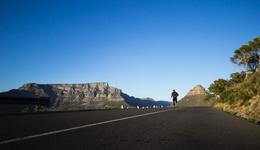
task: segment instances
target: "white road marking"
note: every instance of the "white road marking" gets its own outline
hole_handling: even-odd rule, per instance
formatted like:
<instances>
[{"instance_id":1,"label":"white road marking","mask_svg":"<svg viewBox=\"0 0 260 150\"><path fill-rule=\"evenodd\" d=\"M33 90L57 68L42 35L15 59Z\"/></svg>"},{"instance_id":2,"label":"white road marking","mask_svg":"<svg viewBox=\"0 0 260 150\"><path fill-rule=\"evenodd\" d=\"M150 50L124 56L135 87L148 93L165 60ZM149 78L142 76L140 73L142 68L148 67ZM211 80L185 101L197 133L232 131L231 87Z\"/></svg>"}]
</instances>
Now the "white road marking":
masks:
<instances>
[{"instance_id":1,"label":"white road marking","mask_svg":"<svg viewBox=\"0 0 260 150\"><path fill-rule=\"evenodd\" d=\"M95 126L109 123L116 122L129 119L136 118L144 116L148 116L149 115L161 113L173 110L171 109L166 109L168 110L164 110L148 113L132 116L122 118L114 119L106 121L95 123L85 125L74 127L69 128L65 129L58 130L42 133L28 136L22 137L6 140L0 141L0 145L10 143L21 141L22 141L26 140L40 137L45 136L56 134L73 130L81 129L83 128Z\"/></svg>"}]
</instances>

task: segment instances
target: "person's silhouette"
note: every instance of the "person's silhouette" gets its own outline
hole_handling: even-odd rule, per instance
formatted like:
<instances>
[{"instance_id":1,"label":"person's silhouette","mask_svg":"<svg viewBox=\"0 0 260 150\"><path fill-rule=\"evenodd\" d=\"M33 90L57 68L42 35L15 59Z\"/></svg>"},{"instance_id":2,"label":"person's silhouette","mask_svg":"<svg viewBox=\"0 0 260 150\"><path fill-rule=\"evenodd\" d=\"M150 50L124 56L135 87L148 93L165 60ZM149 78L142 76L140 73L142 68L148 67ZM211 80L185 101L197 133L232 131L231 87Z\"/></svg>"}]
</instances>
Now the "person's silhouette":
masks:
<instances>
[{"instance_id":1,"label":"person's silhouette","mask_svg":"<svg viewBox=\"0 0 260 150\"><path fill-rule=\"evenodd\" d=\"M173 108L177 103L177 98L179 95L174 89L171 95L171 97L173 101Z\"/></svg>"}]
</instances>

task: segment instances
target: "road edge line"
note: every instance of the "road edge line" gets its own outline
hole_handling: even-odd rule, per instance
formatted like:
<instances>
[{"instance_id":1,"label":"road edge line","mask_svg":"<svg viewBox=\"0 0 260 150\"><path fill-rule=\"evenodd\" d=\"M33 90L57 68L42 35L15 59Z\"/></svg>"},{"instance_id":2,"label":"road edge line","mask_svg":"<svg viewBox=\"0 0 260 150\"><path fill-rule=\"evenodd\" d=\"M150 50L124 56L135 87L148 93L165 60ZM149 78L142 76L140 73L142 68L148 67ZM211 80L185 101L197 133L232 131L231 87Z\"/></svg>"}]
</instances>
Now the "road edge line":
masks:
<instances>
[{"instance_id":1,"label":"road edge line","mask_svg":"<svg viewBox=\"0 0 260 150\"><path fill-rule=\"evenodd\" d=\"M36 134L28 136L20 137L7 140L0 141L0 145L16 142L40 137L45 136L56 134L57 134L74 130L76 130L89 127L105 124L111 123L114 122L136 118L151 115L161 113L169 111L171 111L174 109L168 109L166 110L157 111L143 114L142 114L131 116L115 119L104 121L96 123L94 123L78 126L65 129L56 130L42 133L38 134Z\"/></svg>"}]
</instances>

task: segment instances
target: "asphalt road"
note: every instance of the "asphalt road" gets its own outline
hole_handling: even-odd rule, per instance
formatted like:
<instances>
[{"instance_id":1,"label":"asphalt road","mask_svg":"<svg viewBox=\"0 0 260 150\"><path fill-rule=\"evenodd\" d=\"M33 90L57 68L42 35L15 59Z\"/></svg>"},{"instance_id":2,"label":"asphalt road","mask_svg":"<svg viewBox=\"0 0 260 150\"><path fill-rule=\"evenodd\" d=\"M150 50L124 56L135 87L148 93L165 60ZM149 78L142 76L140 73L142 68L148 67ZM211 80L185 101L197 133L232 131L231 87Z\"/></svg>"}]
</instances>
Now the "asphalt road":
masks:
<instances>
[{"instance_id":1,"label":"asphalt road","mask_svg":"<svg viewBox=\"0 0 260 150\"><path fill-rule=\"evenodd\" d=\"M10 149L17 150L21 149L32 150L41 149L48 150L86 150L103 149L122 150L126 149L133 150L168 150L193 150L197 149L202 150L225 150L223 149L232 150L260 150L260 126L256 125L245 120L211 108L178 108L174 109L159 109L139 110L135 109L123 110L91 111L79 112L51 113L41 114L19 115L0 116L0 150Z\"/></svg>"}]
</instances>

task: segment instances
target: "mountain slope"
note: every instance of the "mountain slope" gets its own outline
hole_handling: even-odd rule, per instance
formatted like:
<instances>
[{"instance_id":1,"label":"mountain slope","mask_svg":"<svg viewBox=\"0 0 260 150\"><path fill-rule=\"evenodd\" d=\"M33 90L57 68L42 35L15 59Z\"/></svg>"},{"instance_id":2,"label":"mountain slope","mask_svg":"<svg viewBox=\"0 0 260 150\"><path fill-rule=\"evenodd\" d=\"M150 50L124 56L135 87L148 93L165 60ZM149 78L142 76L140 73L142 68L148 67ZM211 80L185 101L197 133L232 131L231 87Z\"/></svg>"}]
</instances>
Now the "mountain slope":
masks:
<instances>
[{"instance_id":1,"label":"mountain slope","mask_svg":"<svg viewBox=\"0 0 260 150\"><path fill-rule=\"evenodd\" d=\"M211 106L214 101L214 99L208 99L209 94L207 92L203 86L199 85L198 85L193 88L186 94L184 98L183 98L179 101L178 102L177 106L184 107L194 107L207 106Z\"/></svg>"},{"instance_id":2,"label":"mountain slope","mask_svg":"<svg viewBox=\"0 0 260 150\"><path fill-rule=\"evenodd\" d=\"M124 93L121 93L121 95L128 104L135 107L137 106L141 107L145 107L149 106L148 107L158 106L162 107L160 106L166 107L170 106L170 102L166 101L156 101L150 98L138 98L131 96L128 95Z\"/></svg>"}]
</instances>

